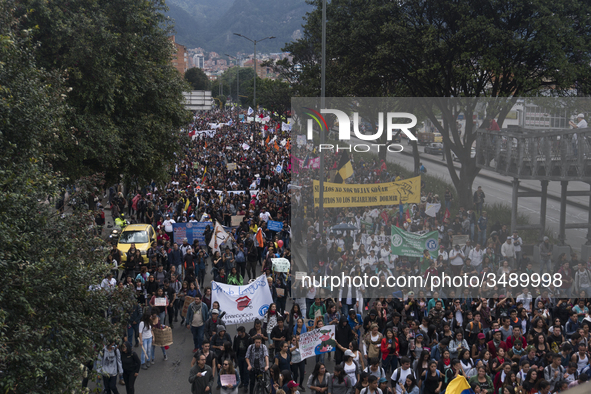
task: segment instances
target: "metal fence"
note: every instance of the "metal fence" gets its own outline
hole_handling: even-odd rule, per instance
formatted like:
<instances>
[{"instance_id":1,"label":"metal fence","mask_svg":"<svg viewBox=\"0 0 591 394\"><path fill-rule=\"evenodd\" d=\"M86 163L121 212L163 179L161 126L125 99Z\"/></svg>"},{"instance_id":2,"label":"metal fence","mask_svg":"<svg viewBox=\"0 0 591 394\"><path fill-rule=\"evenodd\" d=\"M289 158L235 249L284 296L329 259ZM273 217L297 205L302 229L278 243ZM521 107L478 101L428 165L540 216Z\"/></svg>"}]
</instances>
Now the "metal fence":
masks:
<instances>
[{"instance_id":1,"label":"metal fence","mask_svg":"<svg viewBox=\"0 0 591 394\"><path fill-rule=\"evenodd\" d=\"M492 170L501 174L521 179L552 180L558 180L565 181L570 180L591 181L591 128L567 130L563 129L535 130L518 128L498 131L492 131L481 129L477 131L476 150L476 160L478 167Z\"/></svg>"}]
</instances>

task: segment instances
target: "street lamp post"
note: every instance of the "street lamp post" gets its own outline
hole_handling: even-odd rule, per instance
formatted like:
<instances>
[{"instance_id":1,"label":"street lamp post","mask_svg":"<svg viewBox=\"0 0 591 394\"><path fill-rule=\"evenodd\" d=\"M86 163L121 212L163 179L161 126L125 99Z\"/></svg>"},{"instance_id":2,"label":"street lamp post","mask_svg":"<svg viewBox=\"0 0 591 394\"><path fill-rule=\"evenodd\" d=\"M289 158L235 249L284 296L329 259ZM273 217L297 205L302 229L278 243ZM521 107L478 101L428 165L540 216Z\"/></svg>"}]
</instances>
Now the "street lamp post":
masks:
<instances>
[{"instance_id":1,"label":"street lamp post","mask_svg":"<svg viewBox=\"0 0 591 394\"><path fill-rule=\"evenodd\" d=\"M323 0L322 5L322 19L321 64L321 109L325 109L325 79L326 57L326 0ZM319 232L323 238L324 225L323 220L324 213L323 206L323 199L324 195L323 191L324 187L324 156L322 150L320 150L319 188L319 203L318 207L319 221ZM328 130L322 133L322 128L319 129L320 144L324 144L325 140L325 134Z\"/></svg>"},{"instance_id":2,"label":"street lamp post","mask_svg":"<svg viewBox=\"0 0 591 394\"><path fill-rule=\"evenodd\" d=\"M237 68L237 93L236 98L238 106L240 107L239 102L239 68L240 70L239 60L238 58L227 54L224 55L227 56L236 60Z\"/></svg>"},{"instance_id":3,"label":"street lamp post","mask_svg":"<svg viewBox=\"0 0 591 394\"><path fill-rule=\"evenodd\" d=\"M234 33L234 35L236 35L240 37L242 37L254 43L254 73L255 71L254 80L253 104L255 111L257 111L256 100L256 81L257 77L256 68L256 44L266 39L273 39L277 37L272 36L266 37L258 40L254 40L247 37L243 35L238 33Z\"/></svg>"}]
</instances>

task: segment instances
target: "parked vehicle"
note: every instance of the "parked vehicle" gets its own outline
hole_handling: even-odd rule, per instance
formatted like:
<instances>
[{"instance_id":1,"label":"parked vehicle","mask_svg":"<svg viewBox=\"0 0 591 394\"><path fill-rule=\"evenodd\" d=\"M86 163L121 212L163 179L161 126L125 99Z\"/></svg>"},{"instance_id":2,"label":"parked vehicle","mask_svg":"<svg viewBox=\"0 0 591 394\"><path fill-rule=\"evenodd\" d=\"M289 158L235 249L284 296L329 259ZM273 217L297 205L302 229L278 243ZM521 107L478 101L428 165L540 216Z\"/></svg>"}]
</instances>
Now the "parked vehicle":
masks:
<instances>
[{"instance_id":1,"label":"parked vehicle","mask_svg":"<svg viewBox=\"0 0 591 394\"><path fill-rule=\"evenodd\" d=\"M443 151L443 144L441 143L434 142L427 145L426 145L424 149L424 153L428 154L441 155Z\"/></svg>"}]
</instances>

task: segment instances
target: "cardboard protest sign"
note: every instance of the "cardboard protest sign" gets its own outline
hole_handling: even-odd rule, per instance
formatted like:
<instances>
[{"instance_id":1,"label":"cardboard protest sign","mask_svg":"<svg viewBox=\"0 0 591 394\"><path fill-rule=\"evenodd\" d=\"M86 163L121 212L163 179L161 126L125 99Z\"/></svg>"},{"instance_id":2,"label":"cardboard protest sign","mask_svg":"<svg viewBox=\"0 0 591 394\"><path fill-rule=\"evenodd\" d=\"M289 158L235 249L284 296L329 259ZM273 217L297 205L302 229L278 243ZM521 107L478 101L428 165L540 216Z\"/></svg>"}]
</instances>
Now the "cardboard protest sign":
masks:
<instances>
[{"instance_id":1,"label":"cardboard protest sign","mask_svg":"<svg viewBox=\"0 0 591 394\"><path fill-rule=\"evenodd\" d=\"M230 385L232 386L236 384L236 376L233 374L221 374L220 376L220 380L221 386L225 386Z\"/></svg>"},{"instance_id":2,"label":"cardboard protest sign","mask_svg":"<svg viewBox=\"0 0 591 394\"><path fill-rule=\"evenodd\" d=\"M289 272L290 266L290 261L284 258L272 258L271 261L272 261L273 271L278 272Z\"/></svg>"},{"instance_id":3,"label":"cardboard protest sign","mask_svg":"<svg viewBox=\"0 0 591 394\"><path fill-rule=\"evenodd\" d=\"M165 327L164 329L152 328L153 336L153 345L162 347L165 346L169 346L173 344L173 340L172 329L169 327Z\"/></svg>"},{"instance_id":4,"label":"cardboard protest sign","mask_svg":"<svg viewBox=\"0 0 591 394\"><path fill-rule=\"evenodd\" d=\"M189 305L194 301L194 297L186 296L185 299L181 312L181 316L184 317L187 315Z\"/></svg>"}]
</instances>

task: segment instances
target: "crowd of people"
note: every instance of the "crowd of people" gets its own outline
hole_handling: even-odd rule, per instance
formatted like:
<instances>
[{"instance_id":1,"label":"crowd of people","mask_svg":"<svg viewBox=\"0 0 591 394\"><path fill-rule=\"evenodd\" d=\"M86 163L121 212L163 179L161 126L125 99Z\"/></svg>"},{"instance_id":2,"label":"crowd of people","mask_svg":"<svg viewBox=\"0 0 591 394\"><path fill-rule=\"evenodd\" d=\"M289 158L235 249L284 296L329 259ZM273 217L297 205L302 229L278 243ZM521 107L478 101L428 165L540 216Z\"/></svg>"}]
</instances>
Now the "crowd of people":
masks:
<instances>
[{"instance_id":1,"label":"crowd of people","mask_svg":"<svg viewBox=\"0 0 591 394\"><path fill-rule=\"evenodd\" d=\"M219 389L224 394L236 394L241 387L255 394L260 386L272 394L297 394L309 390L315 394L435 394L443 392L451 380L462 374L477 394L543 394L559 392L589 379L589 346L591 342L588 295L591 291L591 261L581 262L576 255L554 257L549 238L540 243L540 261L524 255L521 236L487 214L484 189L480 187L473 194L474 208L456 207L452 190L429 190L422 181L420 203L386 207L325 208L322 219L314 206L311 179L318 179L318 169L310 164L319 155L313 146L297 144L289 131L282 131L281 122L244 123L247 113L213 111L196 115L188 134L193 137L166 185L148 185L126 193L114 186L106 194L115 219L124 211L129 221L152 224L158 233L157 241L144 257L132 247L124 260L115 246L107 259L120 261L119 271L106 278L103 287L128 286L136 290L138 305L129 318L126 337L119 356L111 343L101 354L127 361L108 371L104 386L115 392L118 372L128 383L141 369L148 370L155 360L151 331L164 325L191 330L193 358L189 378L193 394ZM295 277L297 260L303 261L301 269L315 275L368 274L386 278L390 276L483 273L558 273L561 286L520 286L514 294L510 287L486 284L477 290L395 288L381 294L363 286L349 286L333 291L321 286L302 287ZM222 309L212 298L206 275L218 282L239 285L266 274L274 301L264 318L240 327L233 339L227 332ZM416 234L438 231L439 249L435 257L426 249L422 257L395 256L390 250L391 226ZM354 172L346 183L369 184L402 180L404 175L391 172L384 160L353 155L349 156ZM298 337L309 330L327 325L336 325L336 352L301 360ZM204 234L205 244L175 238L172 223L211 222ZM217 251L209 247L215 222L225 225L231 236ZM284 257L292 262L291 274L273 273L271 261L273 257ZM327 153L324 160L327 177L342 161L342 153ZM268 220L284 223L281 232L267 229ZM355 230L331 231L338 224L350 224ZM233 384L222 384L222 375L234 375ZM427 211L427 204L441 204L438 212ZM184 312L185 297L195 299ZM156 298L166 298L166 305L156 306ZM133 357L133 347L141 348L140 357ZM325 231L319 232L320 220Z\"/></svg>"}]
</instances>

